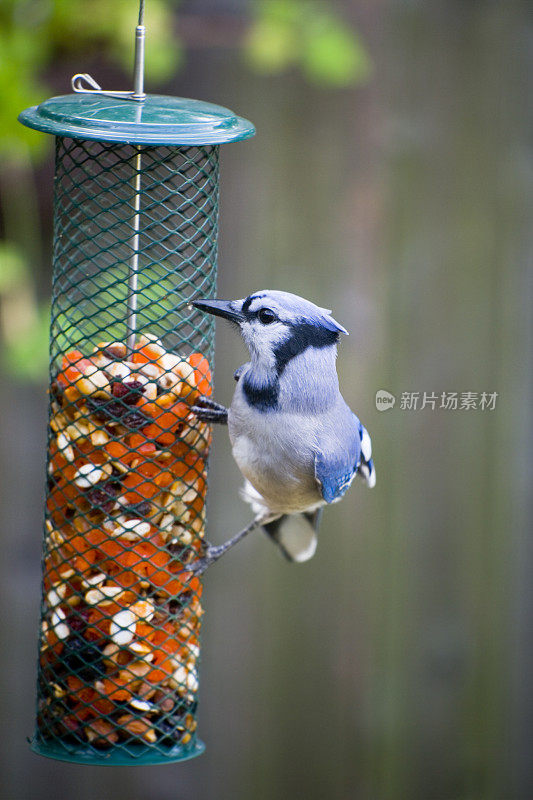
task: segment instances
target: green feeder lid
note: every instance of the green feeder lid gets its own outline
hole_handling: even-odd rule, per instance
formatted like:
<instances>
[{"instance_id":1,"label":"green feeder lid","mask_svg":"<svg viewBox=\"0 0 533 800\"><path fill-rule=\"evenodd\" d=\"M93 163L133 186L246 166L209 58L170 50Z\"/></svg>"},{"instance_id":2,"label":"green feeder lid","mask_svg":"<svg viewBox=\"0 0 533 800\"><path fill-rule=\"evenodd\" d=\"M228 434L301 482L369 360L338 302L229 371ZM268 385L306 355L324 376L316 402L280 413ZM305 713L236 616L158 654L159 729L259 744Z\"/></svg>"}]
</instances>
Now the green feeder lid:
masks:
<instances>
[{"instance_id":1,"label":"green feeder lid","mask_svg":"<svg viewBox=\"0 0 533 800\"><path fill-rule=\"evenodd\" d=\"M84 92L50 98L39 105L27 109L19 115L19 121L28 127L58 136L144 145L201 145L226 143L251 138L255 133L255 129L251 122L236 115L225 107L197 100L159 95L147 95L143 102L118 98L89 92Z\"/></svg>"}]
</instances>

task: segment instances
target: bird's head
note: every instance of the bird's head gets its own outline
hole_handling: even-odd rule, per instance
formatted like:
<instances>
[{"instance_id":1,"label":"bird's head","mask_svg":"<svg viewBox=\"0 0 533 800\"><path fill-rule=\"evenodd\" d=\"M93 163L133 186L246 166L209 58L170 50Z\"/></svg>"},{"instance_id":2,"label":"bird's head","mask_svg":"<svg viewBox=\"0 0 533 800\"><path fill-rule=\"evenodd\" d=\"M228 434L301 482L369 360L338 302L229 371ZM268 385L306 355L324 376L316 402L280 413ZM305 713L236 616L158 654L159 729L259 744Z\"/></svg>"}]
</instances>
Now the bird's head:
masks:
<instances>
[{"instance_id":1,"label":"bird's head","mask_svg":"<svg viewBox=\"0 0 533 800\"><path fill-rule=\"evenodd\" d=\"M310 348L320 348L335 347L341 332L347 334L346 329L333 319L330 311L291 293L274 290L256 291L244 299L230 301L220 300L193 300L192 305L201 310L226 319L239 326L244 340L248 347L253 363L267 372L275 371L279 377L291 359Z\"/></svg>"}]
</instances>

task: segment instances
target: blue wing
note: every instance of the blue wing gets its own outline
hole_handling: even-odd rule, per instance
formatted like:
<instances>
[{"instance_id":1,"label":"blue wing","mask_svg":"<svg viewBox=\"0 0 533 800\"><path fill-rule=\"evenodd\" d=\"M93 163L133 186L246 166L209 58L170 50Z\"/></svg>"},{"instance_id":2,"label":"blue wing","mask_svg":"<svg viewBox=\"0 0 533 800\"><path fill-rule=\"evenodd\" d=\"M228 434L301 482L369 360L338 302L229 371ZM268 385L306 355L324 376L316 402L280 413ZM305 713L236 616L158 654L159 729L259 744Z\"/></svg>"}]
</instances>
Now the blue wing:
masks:
<instances>
[{"instance_id":1,"label":"blue wing","mask_svg":"<svg viewBox=\"0 0 533 800\"><path fill-rule=\"evenodd\" d=\"M324 434L319 444L321 448L315 455L315 476L320 488L322 496L326 503L331 503L341 498L348 489L356 473L360 474L371 488L375 483L375 471L371 455L371 445L370 436L355 414L347 409L349 413L343 424L336 426L338 434L334 435Z\"/></svg>"}]
</instances>

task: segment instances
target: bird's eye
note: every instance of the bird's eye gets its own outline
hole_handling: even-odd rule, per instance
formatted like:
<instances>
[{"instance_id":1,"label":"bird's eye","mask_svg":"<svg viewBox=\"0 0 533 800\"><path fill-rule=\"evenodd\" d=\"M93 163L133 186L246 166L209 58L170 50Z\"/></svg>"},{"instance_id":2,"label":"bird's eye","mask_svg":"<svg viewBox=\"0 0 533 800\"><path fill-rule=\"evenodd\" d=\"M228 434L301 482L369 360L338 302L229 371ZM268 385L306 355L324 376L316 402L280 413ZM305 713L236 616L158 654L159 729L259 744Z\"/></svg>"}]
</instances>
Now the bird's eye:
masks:
<instances>
[{"instance_id":1,"label":"bird's eye","mask_svg":"<svg viewBox=\"0 0 533 800\"><path fill-rule=\"evenodd\" d=\"M266 325L275 322L277 318L276 314L271 310L267 308L261 308L258 312L258 318L261 323Z\"/></svg>"}]
</instances>

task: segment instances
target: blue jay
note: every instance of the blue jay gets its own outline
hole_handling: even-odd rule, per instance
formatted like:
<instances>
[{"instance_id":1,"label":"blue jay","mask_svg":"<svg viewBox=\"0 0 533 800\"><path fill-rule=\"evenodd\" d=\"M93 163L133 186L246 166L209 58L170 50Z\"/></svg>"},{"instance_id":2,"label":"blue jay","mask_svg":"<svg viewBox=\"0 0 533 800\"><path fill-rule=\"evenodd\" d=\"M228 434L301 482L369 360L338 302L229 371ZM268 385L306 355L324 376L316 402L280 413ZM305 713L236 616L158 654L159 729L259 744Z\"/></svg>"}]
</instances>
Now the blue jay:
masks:
<instances>
[{"instance_id":1,"label":"blue jay","mask_svg":"<svg viewBox=\"0 0 533 800\"><path fill-rule=\"evenodd\" d=\"M196 300L191 304L203 311L226 319L238 326L250 353L250 360L235 372L237 383L230 409L203 397L194 410L199 418L206 421L227 423L234 458L245 479L243 494L256 514L252 524L226 545L208 548L206 563L211 563L251 529L262 526L289 560L300 562L313 557L317 543L317 529L322 507L342 498L357 474L371 487L376 481L369 434L341 396L336 368L337 344L341 333L348 333L326 310L296 295L282 291L267 290L256 292L241 300Z\"/></svg>"}]
</instances>

